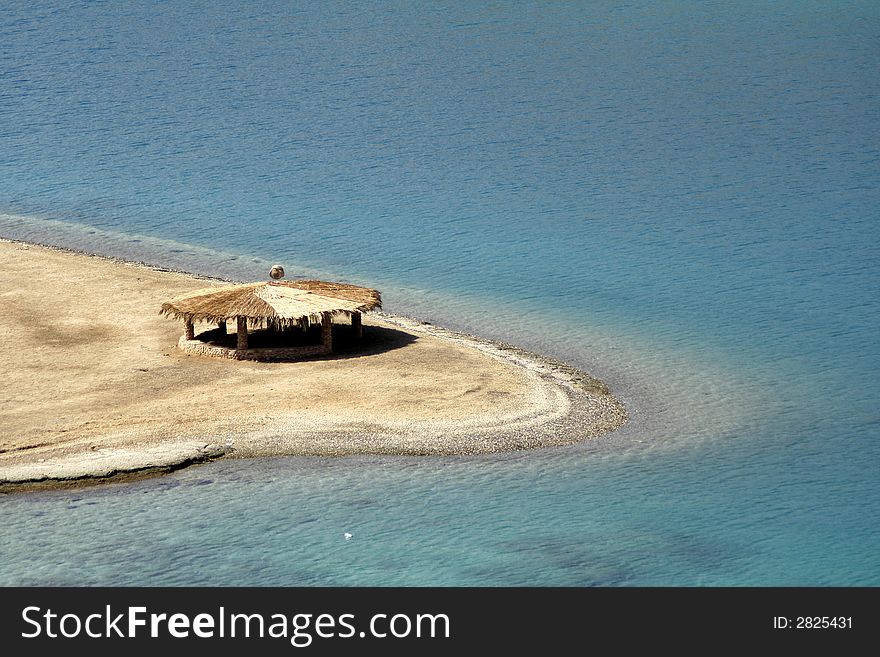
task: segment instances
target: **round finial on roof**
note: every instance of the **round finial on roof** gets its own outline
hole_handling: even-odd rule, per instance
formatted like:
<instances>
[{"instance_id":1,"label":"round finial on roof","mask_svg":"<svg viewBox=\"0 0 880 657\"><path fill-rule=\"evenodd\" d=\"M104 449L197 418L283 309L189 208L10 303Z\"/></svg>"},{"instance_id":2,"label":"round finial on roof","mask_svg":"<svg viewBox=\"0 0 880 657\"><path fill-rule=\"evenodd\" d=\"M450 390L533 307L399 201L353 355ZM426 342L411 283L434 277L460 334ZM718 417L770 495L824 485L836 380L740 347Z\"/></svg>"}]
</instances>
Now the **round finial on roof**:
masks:
<instances>
[{"instance_id":1,"label":"round finial on roof","mask_svg":"<svg viewBox=\"0 0 880 657\"><path fill-rule=\"evenodd\" d=\"M280 279L284 277L284 268L280 265L275 265L270 269L269 274L271 278L276 280Z\"/></svg>"}]
</instances>

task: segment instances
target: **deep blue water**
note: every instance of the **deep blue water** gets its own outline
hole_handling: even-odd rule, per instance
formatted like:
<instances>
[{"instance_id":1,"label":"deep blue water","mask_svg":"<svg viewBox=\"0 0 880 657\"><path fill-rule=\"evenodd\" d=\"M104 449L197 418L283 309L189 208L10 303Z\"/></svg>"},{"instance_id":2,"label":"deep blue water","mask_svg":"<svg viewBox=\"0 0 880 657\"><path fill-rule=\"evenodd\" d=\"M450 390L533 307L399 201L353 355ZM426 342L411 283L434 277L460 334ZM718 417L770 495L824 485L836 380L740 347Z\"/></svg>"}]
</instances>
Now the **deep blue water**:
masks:
<instances>
[{"instance_id":1,"label":"deep blue water","mask_svg":"<svg viewBox=\"0 0 880 657\"><path fill-rule=\"evenodd\" d=\"M628 405L632 421L609 437L567 448L474 458L281 459L214 463L155 480L76 491L0 497L0 584L807 585L880 585L880 341L880 134L880 5L873 2L820 2L506 3L474 9L471 3L55 3L6 1L0 11L0 234L242 279L265 275L267 262L281 262L289 270L380 287L389 309L560 357L605 379Z\"/></svg>"}]
</instances>

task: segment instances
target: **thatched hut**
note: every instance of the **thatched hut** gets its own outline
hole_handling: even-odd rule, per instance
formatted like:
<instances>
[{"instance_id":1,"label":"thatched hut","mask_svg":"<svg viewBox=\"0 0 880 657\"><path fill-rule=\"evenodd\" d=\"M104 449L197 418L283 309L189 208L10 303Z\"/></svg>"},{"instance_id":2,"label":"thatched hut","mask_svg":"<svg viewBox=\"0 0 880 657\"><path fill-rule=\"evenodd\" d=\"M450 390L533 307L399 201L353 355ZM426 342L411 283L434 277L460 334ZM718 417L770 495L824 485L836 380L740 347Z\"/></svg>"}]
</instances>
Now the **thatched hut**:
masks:
<instances>
[{"instance_id":1,"label":"thatched hut","mask_svg":"<svg viewBox=\"0 0 880 657\"><path fill-rule=\"evenodd\" d=\"M346 284L312 280L286 281L273 280L268 282L253 283L203 289L171 300L162 304L160 314L183 320L185 331L179 342L180 348L192 353L240 359L282 359L332 353L332 321L334 317L349 317L354 337L360 338L362 334L361 313L381 307L381 297L377 290ZM287 346L282 343L269 347L249 348L248 341L249 330L266 329L280 333L292 328L306 329L317 324L321 325L321 343L317 345ZM210 341L204 333L197 338L194 326L195 322L208 322L218 325L210 334L217 338L226 338L227 322L236 321L237 340L234 348L224 346L221 340Z\"/></svg>"}]
</instances>

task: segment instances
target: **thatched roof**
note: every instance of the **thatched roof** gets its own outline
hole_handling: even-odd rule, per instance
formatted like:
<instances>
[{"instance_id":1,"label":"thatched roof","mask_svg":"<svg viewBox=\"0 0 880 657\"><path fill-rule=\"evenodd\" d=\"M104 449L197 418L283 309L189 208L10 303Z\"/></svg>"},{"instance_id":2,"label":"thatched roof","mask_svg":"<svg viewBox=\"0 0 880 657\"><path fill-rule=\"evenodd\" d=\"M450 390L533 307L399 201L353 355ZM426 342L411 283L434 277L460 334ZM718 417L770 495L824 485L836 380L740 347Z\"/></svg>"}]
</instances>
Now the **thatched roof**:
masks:
<instances>
[{"instance_id":1,"label":"thatched roof","mask_svg":"<svg viewBox=\"0 0 880 657\"><path fill-rule=\"evenodd\" d=\"M217 322L231 320L237 317L246 317L251 326L269 325L278 328L295 325L304 326L320 322L324 315L350 315L356 312L365 312L381 306L381 297L377 290L347 284L308 280L296 281L275 281L235 285L203 289L176 298L162 304L160 314L192 322L197 321Z\"/></svg>"}]
</instances>

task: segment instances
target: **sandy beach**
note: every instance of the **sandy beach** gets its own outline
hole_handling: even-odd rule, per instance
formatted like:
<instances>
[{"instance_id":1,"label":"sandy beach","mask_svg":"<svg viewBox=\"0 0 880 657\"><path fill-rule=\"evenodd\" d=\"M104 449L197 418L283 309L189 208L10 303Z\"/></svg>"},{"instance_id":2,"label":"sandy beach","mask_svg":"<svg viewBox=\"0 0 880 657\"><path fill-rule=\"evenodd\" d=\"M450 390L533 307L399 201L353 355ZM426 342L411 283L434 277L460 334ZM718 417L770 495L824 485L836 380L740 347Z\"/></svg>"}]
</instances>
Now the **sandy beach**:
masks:
<instances>
[{"instance_id":1,"label":"sandy beach","mask_svg":"<svg viewBox=\"0 0 880 657\"><path fill-rule=\"evenodd\" d=\"M573 368L506 346L404 318L374 312L364 317L364 341L361 345L342 344L334 356L295 362L269 363L225 360L184 354L176 346L183 324L157 315L161 303L175 296L222 282L46 247L0 240L0 332L4 382L0 399L0 491L76 485L157 474L211 459L279 455L348 455L353 454L424 455L476 454L569 444L611 431L626 422L626 410L602 383Z\"/></svg>"}]
</instances>

